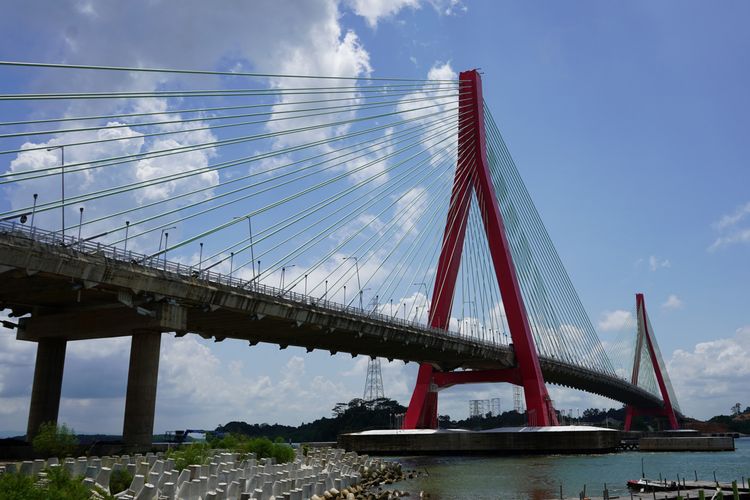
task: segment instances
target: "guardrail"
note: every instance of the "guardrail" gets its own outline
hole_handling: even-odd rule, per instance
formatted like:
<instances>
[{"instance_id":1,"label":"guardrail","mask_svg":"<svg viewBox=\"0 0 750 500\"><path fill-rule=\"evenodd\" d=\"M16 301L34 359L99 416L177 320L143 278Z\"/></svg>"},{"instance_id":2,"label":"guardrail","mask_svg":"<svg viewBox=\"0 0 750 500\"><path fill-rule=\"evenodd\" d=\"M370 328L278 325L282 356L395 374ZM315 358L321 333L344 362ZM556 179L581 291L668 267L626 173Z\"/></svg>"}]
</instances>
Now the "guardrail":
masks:
<instances>
[{"instance_id":1,"label":"guardrail","mask_svg":"<svg viewBox=\"0 0 750 500\"><path fill-rule=\"evenodd\" d=\"M393 326L419 330L423 333L446 339L460 339L468 343L481 347L508 347L508 345L494 340L482 340L451 330L444 330L427 326L420 322L406 320L357 307L339 303L328 299L315 297L261 283L254 279L245 280L228 275L199 269L195 266L167 260L161 256L155 257L105 244L89 241L38 228L31 228L16 222L0 221L0 233L13 233L40 243L56 246L85 254L96 254L115 261L175 275L177 277L204 281L208 284L227 286L241 291L264 295L273 300L287 302L292 304L319 308L359 319L374 320Z\"/></svg>"}]
</instances>

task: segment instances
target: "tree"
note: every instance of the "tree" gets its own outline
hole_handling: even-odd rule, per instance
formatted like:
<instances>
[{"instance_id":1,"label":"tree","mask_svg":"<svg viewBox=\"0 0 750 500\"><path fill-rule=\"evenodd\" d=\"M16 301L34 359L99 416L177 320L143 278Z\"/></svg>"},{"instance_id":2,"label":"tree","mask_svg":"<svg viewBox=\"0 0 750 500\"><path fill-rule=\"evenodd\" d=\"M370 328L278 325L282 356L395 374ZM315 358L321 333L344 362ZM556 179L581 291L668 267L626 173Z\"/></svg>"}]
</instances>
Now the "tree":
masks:
<instances>
[{"instance_id":1,"label":"tree","mask_svg":"<svg viewBox=\"0 0 750 500\"><path fill-rule=\"evenodd\" d=\"M73 454L78 444L78 442L73 430L68 428L64 423L60 427L54 422L48 422L40 425L38 434L33 438L32 443L34 451L46 457L54 456L62 458Z\"/></svg>"}]
</instances>

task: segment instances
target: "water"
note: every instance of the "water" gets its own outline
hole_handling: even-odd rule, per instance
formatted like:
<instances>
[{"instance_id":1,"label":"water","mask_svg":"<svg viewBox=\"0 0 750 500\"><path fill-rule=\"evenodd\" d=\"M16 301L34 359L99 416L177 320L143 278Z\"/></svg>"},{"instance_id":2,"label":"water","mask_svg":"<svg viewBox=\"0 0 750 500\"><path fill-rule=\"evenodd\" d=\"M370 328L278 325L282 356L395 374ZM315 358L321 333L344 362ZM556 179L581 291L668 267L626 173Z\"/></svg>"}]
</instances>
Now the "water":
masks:
<instances>
[{"instance_id":1,"label":"water","mask_svg":"<svg viewBox=\"0 0 750 500\"><path fill-rule=\"evenodd\" d=\"M428 492L432 500L465 499L531 499L536 500L559 499L561 483L565 497L577 497L585 484L589 495L601 496L605 482L611 495L627 495L626 480L641 478L641 458L647 478L658 478L660 473L671 480L684 477L692 481L696 471L699 480L713 480L714 472L721 483L750 477L750 438L735 439L736 452L666 452L654 453L628 452L598 455L558 455L511 457L400 457L396 459L407 469L427 470L430 475L396 483L395 489L405 490L418 497L420 491Z\"/></svg>"}]
</instances>

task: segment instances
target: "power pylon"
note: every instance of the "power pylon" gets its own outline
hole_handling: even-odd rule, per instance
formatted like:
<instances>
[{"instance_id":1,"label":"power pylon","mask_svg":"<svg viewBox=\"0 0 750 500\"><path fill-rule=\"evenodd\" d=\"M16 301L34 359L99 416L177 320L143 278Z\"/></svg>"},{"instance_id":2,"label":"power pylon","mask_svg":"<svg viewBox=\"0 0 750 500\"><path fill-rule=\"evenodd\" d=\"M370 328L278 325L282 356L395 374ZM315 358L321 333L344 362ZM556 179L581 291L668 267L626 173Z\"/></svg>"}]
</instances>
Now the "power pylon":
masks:
<instances>
[{"instance_id":1,"label":"power pylon","mask_svg":"<svg viewBox=\"0 0 750 500\"><path fill-rule=\"evenodd\" d=\"M368 365L367 374L363 398L366 401L372 401L378 399L384 398L384 389L382 377L381 365L380 358L371 359L368 360Z\"/></svg>"}]
</instances>

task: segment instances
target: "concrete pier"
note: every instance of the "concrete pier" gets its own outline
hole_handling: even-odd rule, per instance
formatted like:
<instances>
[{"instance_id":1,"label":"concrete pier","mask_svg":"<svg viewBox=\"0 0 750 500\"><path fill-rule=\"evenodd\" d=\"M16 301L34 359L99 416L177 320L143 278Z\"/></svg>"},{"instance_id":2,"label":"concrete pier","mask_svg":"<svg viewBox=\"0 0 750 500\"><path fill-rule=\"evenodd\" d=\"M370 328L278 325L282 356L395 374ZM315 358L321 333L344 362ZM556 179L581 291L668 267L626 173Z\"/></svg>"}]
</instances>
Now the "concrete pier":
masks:
<instances>
[{"instance_id":1,"label":"concrete pier","mask_svg":"<svg viewBox=\"0 0 750 500\"><path fill-rule=\"evenodd\" d=\"M152 331L135 331L132 337L124 419L123 432L123 440L126 446L132 448L146 448L151 445L153 433L157 385L160 350L161 333Z\"/></svg>"},{"instance_id":2,"label":"concrete pier","mask_svg":"<svg viewBox=\"0 0 750 500\"><path fill-rule=\"evenodd\" d=\"M31 441L38 431L41 424L48 422L57 422L61 395L61 390L64 368L67 340L62 338L45 338L38 341L32 392L27 429L27 440Z\"/></svg>"},{"instance_id":3,"label":"concrete pier","mask_svg":"<svg viewBox=\"0 0 750 500\"><path fill-rule=\"evenodd\" d=\"M535 427L499 428L481 431L471 431L460 429L379 430L339 435L339 446L349 451L372 454L392 455L449 454L501 454L602 453L615 451L620 441L619 432L610 429L582 426L568 426L564 427Z\"/></svg>"}]
</instances>

